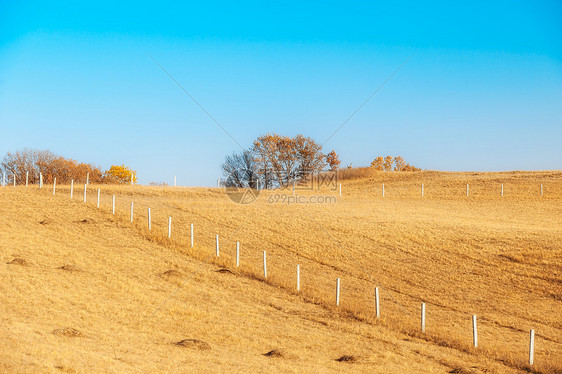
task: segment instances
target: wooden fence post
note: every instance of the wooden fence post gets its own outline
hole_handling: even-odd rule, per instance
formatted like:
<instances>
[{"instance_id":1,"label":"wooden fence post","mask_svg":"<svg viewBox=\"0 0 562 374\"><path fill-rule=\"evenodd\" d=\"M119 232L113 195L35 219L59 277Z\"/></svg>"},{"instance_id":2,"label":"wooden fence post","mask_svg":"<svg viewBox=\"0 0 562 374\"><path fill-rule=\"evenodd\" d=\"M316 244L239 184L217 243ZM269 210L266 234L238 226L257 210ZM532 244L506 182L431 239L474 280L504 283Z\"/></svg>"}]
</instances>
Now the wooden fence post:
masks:
<instances>
[{"instance_id":1,"label":"wooden fence post","mask_svg":"<svg viewBox=\"0 0 562 374\"><path fill-rule=\"evenodd\" d=\"M339 306L340 304L340 278L337 278L336 287L336 306Z\"/></svg>"},{"instance_id":2,"label":"wooden fence post","mask_svg":"<svg viewBox=\"0 0 562 374\"><path fill-rule=\"evenodd\" d=\"M240 244L238 240L236 243L236 267L239 267L240 253Z\"/></svg>"},{"instance_id":3,"label":"wooden fence post","mask_svg":"<svg viewBox=\"0 0 562 374\"><path fill-rule=\"evenodd\" d=\"M473 335L473 344L476 349L478 347L478 343L477 324L477 316L475 315L472 316Z\"/></svg>"},{"instance_id":4,"label":"wooden fence post","mask_svg":"<svg viewBox=\"0 0 562 374\"><path fill-rule=\"evenodd\" d=\"M267 278L267 266L266 251L263 251L263 262L264 274L264 278L268 279Z\"/></svg>"},{"instance_id":5,"label":"wooden fence post","mask_svg":"<svg viewBox=\"0 0 562 374\"><path fill-rule=\"evenodd\" d=\"M425 332L425 303L421 303L421 331L424 332Z\"/></svg>"},{"instance_id":6,"label":"wooden fence post","mask_svg":"<svg viewBox=\"0 0 562 374\"><path fill-rule=\"evenodd\" d=\"M301 291L300 290L300 266L301 265L297 264L297 292Z\"/></svg>"},{"instance_id":7,"label":"wooden fence post","mask_svg":"<svg viewBox=\"0 0 562 374\"><path fill-rule=\"evenodd\" d=\"M26 174L26 187L28 187L29 175L29 171L27 171Z\"/></svg>"},{"instance_id":8,"label":"wooden fence post","mask_svg":"<svg viewBox=\"0 0 562 374\"><path fill-rule=\"evenodd\" d=\"M380 317L380 303L379 292L379 288L377 287L375 287L375 300L376 318L379 319Z\"/></svg>"},{"instance_id":9,"label":"wooden fence post","mask_svg":"<svg viewBox=\"0 0 562 374\"><path fill-rule=\"evenodd\" d=\"M534 329L531 329L530 332L529 354L529 365L531 365L531 367L534 363L534 343L535 333Z\"/></svg>"}]
</instances>

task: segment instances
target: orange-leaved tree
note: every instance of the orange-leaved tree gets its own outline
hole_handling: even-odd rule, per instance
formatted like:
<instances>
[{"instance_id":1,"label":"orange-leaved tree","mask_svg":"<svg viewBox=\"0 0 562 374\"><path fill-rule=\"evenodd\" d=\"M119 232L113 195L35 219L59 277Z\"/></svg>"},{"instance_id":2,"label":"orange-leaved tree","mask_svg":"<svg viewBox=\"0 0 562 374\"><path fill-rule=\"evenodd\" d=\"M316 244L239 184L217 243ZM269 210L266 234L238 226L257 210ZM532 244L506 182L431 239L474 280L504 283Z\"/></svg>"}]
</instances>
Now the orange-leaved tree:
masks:
<instances>
[{"instance_id":1,"label":"orange-leaved tree","mask_svg":"<svg viewBox=\"0 0 562 374\"><path fill-rule=\"evenodd\" d=\"M335 151L336 150L333 150L327 154L326 155L326 161L331 170L334 171L338 169L341 163L339 156Z\"/></svg>"},{"instance_id":2,"label":"orange-leaved tree","mask_svg":"<svg viewBox=\"0 0 562 374\"><path fill-rule=\"evenodd\" d=\"M377 156L372 162L370 166L376 170L383 170L383 168L384 158L381 156Z\"/></svg>"},{"instance_id":3,"label":"orange-leaved tree","mask_svg":"<svg viewBox=\"0 0 562 374\"><path fill-rule=\"evenodd\" d=\"M112 165L109 170L105 171L104 179L105 179L107 183L126 184L131 183L131 178L134 184L137 182L136 172L123 164L121 165Z\"/></svg>"},{"instance_id":4,"label":"orange-leaved tree","mask_svg":"<svg viewBox=\"0 0 562 374\"><path fill-rule=\"evenodd\" d=\"M391 156L387 156L384 158L383 167L385 171L391 171L392 169L393 161L393 157Z\"/></svg>"},{"instance_id":5,"label":"orange-leaved tree","mask_svg":"<svg viewBox=\"0 0 562 374\"><path fill-rule=\"evenodd\" d=\"M395 165L394 170L397 171L403 171L406 165L406 164L404 160L401 156L397 156L395 157L394 158L394 163Z\"/></svg>"}]
</instances>

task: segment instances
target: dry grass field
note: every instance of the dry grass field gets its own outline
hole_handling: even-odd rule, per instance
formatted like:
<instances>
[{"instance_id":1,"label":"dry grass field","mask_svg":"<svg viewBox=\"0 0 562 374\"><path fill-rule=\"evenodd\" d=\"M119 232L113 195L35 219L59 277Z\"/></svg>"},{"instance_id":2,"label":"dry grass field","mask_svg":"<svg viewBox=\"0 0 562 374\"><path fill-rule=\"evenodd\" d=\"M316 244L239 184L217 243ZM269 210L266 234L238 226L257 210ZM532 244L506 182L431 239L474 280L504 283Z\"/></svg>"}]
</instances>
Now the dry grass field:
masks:
<instances>
[{"instance_id":1,"label":"dry grass field","mask_svg":"<svg viewBox=\"0 0 562 374\"><path fill-rule=\"evenodd\" d=\"M21 373L144 372L301 372L459 373L562 372L562 172L446 173L442 172L390 173L356 169L341 172L342 197L336 186L324 186L317 190L263 191L252 204L234 204L222 189L89 185L86 204L82 202L83 187L75 186L74 199L69 199L69 186L59 186L54 197L51 186L9 187L0 189L0 327L0 371ZM536 330L535 365L528 366L529 329ZM479 348L472 347L471 315L478 315ZM374 309L374 287L380 288L381 317L377 320ZM426 303L426 333L420 332L420 305ZM335 305L336 279L341 278L341 304ZM301 292L296 292L296 264L301 268ZM235 267L236 241L240 241L240 268ZM268 278L263 277L263 251L267 251ZM215 255L215 234L220 235L220 258ZM302 197L301 203L288 202L282 195ZM151 208L152 230L147 228L147 208ZM190 223L194 224L194 248L190 246ZM307 203L315 196L323 196L325 203ZM95 207L98 187L102 190L99 210ZM134 222L130 224L130 202L134 201ZM172 235L168 238L168 219L172 216ZM112 214L112 195L116 196L116 214Z\"/></svg>"}]
</instances>

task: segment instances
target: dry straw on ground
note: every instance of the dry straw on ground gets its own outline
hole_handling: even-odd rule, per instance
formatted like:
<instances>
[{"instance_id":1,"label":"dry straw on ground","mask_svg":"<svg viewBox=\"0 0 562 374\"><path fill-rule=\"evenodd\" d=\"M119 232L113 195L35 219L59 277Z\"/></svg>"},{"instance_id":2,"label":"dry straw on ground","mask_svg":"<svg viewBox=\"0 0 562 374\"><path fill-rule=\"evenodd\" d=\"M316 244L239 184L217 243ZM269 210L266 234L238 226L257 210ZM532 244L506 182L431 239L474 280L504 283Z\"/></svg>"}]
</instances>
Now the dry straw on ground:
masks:
<instances>
[{"instance_id":1,"label":"dry straw on ground","mask_svg":"<svg viewBox=\"0 0 562 374\"><path fill-rule=\"evenodd\" d=\"M284 372L404 372L556 372L562 370L562 222L562 172L465 173L376 173L368 170L355 179L343 179L342 198L336 189L325 187L320 191L296 191L300 196L323 195L337 197L337 204L270 204L267 197L292 191L263 192L255 203L241 206L230 202L222 190L201 188L127 187L102 186L101 207L69 199L68 186L59 186L56 196L32 186L0 189L0 241L5 265L1 266L0 307L5 329L1 330L0 372L50 372L57 368L79 372L183 372L187 371ZM64 325L88 333L88 339L62 339L51 333ZM186 336L208 343L213 349L179 349L172 342L184 341ZM527 366L528 334L532 327L536 332L535 366ZM299 359L265 357L266 348L282 347ZM478 314L479 348L471 348L471 314ZM374 318L374 286L381 290L381 320ZM420 302L426 302L426 334L419 331ZM335 278L341 278L341 306L335 307ZM262 250L268 250L268 280L263 281ZM221 258L214 258L215 234L221 235ZM234 268L236 240L241 241L240 268ZM301 292L296 292L296 264L301 267ZM135 222L129 223L129 202L135 201ZM84 272L60 271L61 264L71 264ZM172 238L167 238L167 217L173 216ZM195 226L195 248L190 247L190 223ZM116 216L111 215L111 195L117 195ZM152 208L152 230L148 232L146 210ZM12 266L14 259L21 259L32 266ZM88 193L96 196L98 186L90 186ZM351 362L341 357L369 358Z\"/></svg>"}]
</instances>

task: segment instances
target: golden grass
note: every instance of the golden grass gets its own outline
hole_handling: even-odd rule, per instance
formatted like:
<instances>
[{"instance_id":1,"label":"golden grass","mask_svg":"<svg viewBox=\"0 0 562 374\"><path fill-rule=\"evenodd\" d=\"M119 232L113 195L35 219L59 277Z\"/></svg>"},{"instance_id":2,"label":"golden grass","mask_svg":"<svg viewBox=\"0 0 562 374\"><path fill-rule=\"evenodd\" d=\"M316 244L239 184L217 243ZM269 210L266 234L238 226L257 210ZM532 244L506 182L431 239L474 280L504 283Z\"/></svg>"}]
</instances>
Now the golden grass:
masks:
<instances>
[{"instance_id":1,"label":"golden grass","mask_svg":"<svg viewBox=\"0 0 562 374\"><path fill-rule=\"evenodd\" d=\"M269 204L267 198L292 191L264 191L252 205L233 204L220 189L197 188L89 186L87 204L82 204L82 189L75 188L73 201L69 200L68 186L61 186L53 197L50 188L5 188L0 190L2 267L1 314L3 320L1 364L5 372L235 371L328 372L508 372L512 371L559 372L562 368L562 227L561 222L562 172L457 173L385 173L368 171L359 177L341 179L343 196L339 197L337 189L323 188L319 191L296 191L299 196L324 195L338 198L333 204ZM531 369L527 364L529 328L536 330L535 366ZM479 315L479 349L471 347L471 314ZM381 320L374 318L374 286L381 288ZM426 302L426 334L419 331L419 303ZM342 283L341 306L335 308L335 281L339 277ZM235 241L241 241L241 268L234 267ZM268 255L268 280L263 279L262 250ZM195 224L195 249L189 246L189 223ZM220 235L221 258L214 257L215 233ZM301 266L301 293L296 292L296 263ZM96 189L102 188L101 208L95 209ZM152 231L147 231L147 207L152 208ZM52 331L76 331L77 337L59 336ZM172 216L172 239L167 238L167 216ZM128 222L131 200L135 205L134 224ZM116 194L117 214L111 215L111 197ZM504 197L498 196L503 182ZM466 198L466 182L471 187Z\"/></svg>"}]
</instances>

